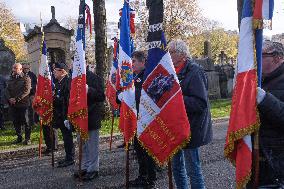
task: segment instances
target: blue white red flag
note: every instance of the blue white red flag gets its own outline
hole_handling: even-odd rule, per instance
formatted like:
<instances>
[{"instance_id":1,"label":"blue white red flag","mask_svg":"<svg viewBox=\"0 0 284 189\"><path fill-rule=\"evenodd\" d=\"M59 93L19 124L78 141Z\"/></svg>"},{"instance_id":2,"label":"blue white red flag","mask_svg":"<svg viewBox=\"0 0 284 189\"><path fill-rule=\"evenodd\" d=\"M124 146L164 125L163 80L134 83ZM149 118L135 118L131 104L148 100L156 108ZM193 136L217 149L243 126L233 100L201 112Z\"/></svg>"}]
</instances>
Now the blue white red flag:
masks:
<instances>
[{"instance_id":1,"label":"blue white red flag","mask_svg":"<svg viewBox=\"0 0 284 189\"><path fill-rule=\"evenodd\" d=\"M139 112L137 132L138 138L143 146L147 149L148 153L161 165L166 164L170 157L182 147L189 140L190 134L190 127L186 112L182 93L176 73L169 53L166 49L166 42L163 31L163 0L157 0L149 4L147 0L149 11L149 18L148 41L149 45L148 56L144 78L145 78L142 88L139 108Z\"/></svg>"},{"instance_id":2,"label":"blue white red flag","mask_svg":"<svg viewBox=\"0 0 284 189\"><path fill-rule=\"evenodd\" d=\"M52 85L51 78L51 74L47 60L47 52L46 43L44 39L43 38L42 46L42 50L41 59L39 65L39 71L37 84L35 97L33 102L33 106L34 110L38 113L44 125L50 125L51 121L52 121L53 109Z\"/></svg>"},{"instance_id":3,"label":"blue white red flag","mask_svg":"<svg viewBox=\"0 0 284 189\"><path fill-rule=\"evenodd\" d=\"M120 27L120 32L119 55L118 67L119 71L119 85L121 92L118 97L121 101L119 127L124 136L124 140L127 146L135 134L137 126L137 114L135 96L135 90L134 86L133 73L131 55L130 29L129 15L130 13L129 3L126 0L123 5Z\"/></svg>"},{"instance_id":4,"label":"blue white red flag","mask_svg":"<svg viewBox=\"0 0 284 189\"><path fill-rule=\"evenodd\" d=\"M258 13L253 12L252 0L244 0L240 30L240 37L238 51L238 55L236 81L233 92L232 105L224 153L227 158L236 166L236 182L237 188L245 188L246 185L251 178L252 170L252 163L253 157L252 150L253 150L251 134L253 133L257 133L259 128L259 119L257 111L256 94L257 96L257 87L261 80L258 81L258 76L261 77L261 60L262 38L262 30L258 29L259 25L254 22L255 17ZM258 7L261 0L256 0L254 5L255 5L254 11L260 11ZM260 10L266 9L265 7Z\"/></svg>"},{"instance_id":5,"label":"blue white red flag","mask_svg":"<svg viewBox=\"0 0 284 189\"><path fill-rule=\"evenodd\" d=\"M71 87L70 94L68 110L68 118L69 120L75 128L77 132L79 132L82 139L86 140L88 137L88 116L87 101L86 78L86 69L85 52L83 47L83 43L84 37L83 39L84 29L84 15L83 17L84 10L84 6L81 2L79 13L78 26L76 40L76 47L74 56L73 67Z\"/></svg>"},{"instance_id":6,"label":"blue white red flag","mask_svg":"<svg viewBox=\"0 0 284 189\"><path fill-rule=\"evenodd\" d=\"M112 110L116 110L119 108L117 103L116 102L116 97L117 93L116 86L118 63L118 40L116 37L112 40L114 40L113 59L113 63L110 71L108 81L107 79L106 90L106 96L111 106Z\"/></svg>"}]
</instances>

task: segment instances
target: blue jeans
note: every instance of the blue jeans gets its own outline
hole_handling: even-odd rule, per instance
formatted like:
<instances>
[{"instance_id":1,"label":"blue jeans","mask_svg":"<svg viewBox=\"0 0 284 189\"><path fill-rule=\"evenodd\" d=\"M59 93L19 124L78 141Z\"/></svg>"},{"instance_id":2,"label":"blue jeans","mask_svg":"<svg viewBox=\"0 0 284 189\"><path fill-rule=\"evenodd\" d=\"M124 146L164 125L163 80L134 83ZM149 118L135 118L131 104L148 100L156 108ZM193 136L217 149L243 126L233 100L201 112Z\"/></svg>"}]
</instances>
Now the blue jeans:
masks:
<instances>
[{"instance_id":1,"label":"blue jeans","mask_svg":"<svg viewBox=\"0 0 284 189\"><path fill-rule=\"evenodd\" d=\"M202 174L200 161L199 156L199 151L198 147L193 149L185 149L181 150L173 157L172 162L172 166L174 178L176 185L177 189L189 189L189 178L190 180L190 185L192 189L205 189L204 179Z\"/></svg>"}]
</instances>

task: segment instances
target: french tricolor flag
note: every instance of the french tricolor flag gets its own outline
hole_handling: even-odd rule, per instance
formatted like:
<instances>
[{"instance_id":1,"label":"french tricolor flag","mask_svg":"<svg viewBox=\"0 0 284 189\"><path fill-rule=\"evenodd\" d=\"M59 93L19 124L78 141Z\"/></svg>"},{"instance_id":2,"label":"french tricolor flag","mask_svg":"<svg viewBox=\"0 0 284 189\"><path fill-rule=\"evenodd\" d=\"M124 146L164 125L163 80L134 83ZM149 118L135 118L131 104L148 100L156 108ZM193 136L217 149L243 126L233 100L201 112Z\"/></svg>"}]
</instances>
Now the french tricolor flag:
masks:
<instances>
[{"instance_id":1,"label":"french tricolor flag","mask_svg":"<svg viewBox=\"0 0 284 189\"><path fill-rule=\"evenodd\" d=\"M35 97L33 102L33 106L34 110L38 113L42 120L44 125L50 125L51 121L52 121L53 103L52 90L51 79L51 75L49 67L47 60L47 49L45 40L43 40L42 47L41 62L40 60L39 66L39 70L38 79Z\"/></svg>"},{"instance_id":2,"label":"french tricolor flag","mask_svg":"<svg viewBox=\"0 0 284 189\"><path fill-rule=\"evenodd\" d=\"M83 48L83 39L84 41L83 34L84 23L83 12L83 7L84 6L80 5L80 13L78 21L78 26L76 40L76 47L74 57L72 77L71 87L70 94L68 110L68 118L69 120L75 128L77 132L79 132L82 139L86 140L88 137L88 117L87 100L86 77L86 69L85 52Z\"/></svg>"},{"instance_id":3,"label":"french tricolor flag","mask_svg":"<svg viewBox=\"0 0 284 189\"><path fill-rule=\"evenodd\" d=\"M165 165L172 156L189 141L190 135L190 124L186 112L182 93L170 54L167 50L166 45L166 41L163 30L163 1L158 1L154 3L150 3L146 2L149 9L149 20L148 37L147 41L149 46L148 55L144 76L145 80L142 86L141 96L140 100L137 133L138 138L142 145L158 164Z\"/></svg>"},{"instance_id":4,"label":"french tricolor flag","mask_svg":"<svg viewBox=\"0 0 284 189\"><path fill-rule=\"evenodd\" d=\"M271 7L273 8L273 1L269 0L256 0L254 6L254 13L252 7L252 0L244 0L243 4L242 17L240 28L240 37L238 51L236 81L233 92L232 105L224 152L226 157L236 166L236 188L245 188L246 185L251 178L252 171L253 151L251 133L257 133L259 128L259 119L257 111L257 106L256 99L258 82L261 82L260 78L261 76L261 64L262 30L262 21L267 15L270 20L272 18ZM261 25L255 25L255 19L257 15L259 17Z\"/></svg>"},{"instance_id":5,"label":"french tricolor flag","mask_svg":"<svg viewBox=\"0 0 284 189\"><path fill-rule=\"evenodd\" d=\"M109 75L106 86L106 96L111 106L112 110L116 110L119 108L117 103L116 102L116 97L117 93L116 86L118 62L118 40L115 36L114 41L113 58L113 62Z\"/></svg>"},{"instance_id":6,"label":"french tricolor flag","mask_svg":"<svg viewBox=\"0 0 284 189\"><path fill-rule=\"evenodd\" d=\"M130 13L129 3L125 0L124 5L122 11L120 30L119 56L118 67L120 77L119 78L119 85L121 92L118 97L121 102L120 113L119 127L124 136L124 140L127 147L132 138L135 136L137 125L137 114L135 96L135 90L134 86L133 73L131 55L130 27L129 17Z\"/></svg>"}]
</instances>

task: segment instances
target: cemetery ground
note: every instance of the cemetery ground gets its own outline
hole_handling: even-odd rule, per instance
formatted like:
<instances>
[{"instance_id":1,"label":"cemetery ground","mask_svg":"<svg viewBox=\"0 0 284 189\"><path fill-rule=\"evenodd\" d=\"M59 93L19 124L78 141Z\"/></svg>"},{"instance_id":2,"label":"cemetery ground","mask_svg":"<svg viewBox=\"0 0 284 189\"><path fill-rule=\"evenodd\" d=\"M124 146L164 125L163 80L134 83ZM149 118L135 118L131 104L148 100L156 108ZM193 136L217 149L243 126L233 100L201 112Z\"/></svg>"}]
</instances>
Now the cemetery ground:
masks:
<instances>
[{"instance_id":1,"label":"cemetery ground","mask_svg":"<svg viewBox=\"0 0 284 189\"><path fill-rule=\"evenodd\" d=\"M117 189L125 188L125 167L126 155L124 149L115 147L123 142L121 137L115 139L112 151L109 150L109 142L101 139L100 146L100 166L99 177L91 181L82 183L77 180L74 180L72 175L74 170L78 169L78 162L77 160L76 165L65 168L52 168L51 163L51 156L45 156L40 159L37 157L37 153L32 154L0 159L0 189L66 189ZM213 122L213 142L200 148L200 158L201 160L203 173L207 189L231 189L235 188L235 175L233 166L224 158L223 151L228 124L227 120L221 120ZM168 184L167 167L159 169L157 176L157 188L162 189L168 189ZM130 179L136 178L138 174L138 164L133 151L130 151ZM60 150L55 153L55 162L64 157L64 150ZM77 159L78 161L78 151L76 151Z\"/></svg>"},{"instance_id":2,"label":"cemetery ground","mask_svg":"<svg viewBox=\"0 0 284 189\"><path fill-rule=\"evenodd\" d=\"M6 122L5 126L6 130L0 130L0 153L2 150L6 150L20 148L25 147L21 144L13 144L13 143L16 139L15 132L13 127L12 122ZM211 103L211 110L212 118L215 119L227 117L229 116L231 104L231 100L229 99L221 99L217 100L213 100L209 103ZM104 120L103 120L101 129L100 130L100 134L101 136L110 135L111 127L111 118L108 119ZM38 144L39 140L40 133L40 129L39 125L34 125L32 129L31 140L32 144L30 145L34 145ZM116 117L114 125L114 133L119 133L119 130L117 126L118 124L118 120ZM62 140L62 136L60 130L59 131L59 140Z\"/></svg>"},{"instance_id":3,"label":"cemetery ground","mask_svg":"<svg viewBox=\"0 0 284 189\"><path fill-rule=\"evenodd\" d=\"M53 189L74 189L78 188L87 189L105 189L125 188L125 166L126 158L125 149L115 147L123 142L121 135L115 135L111 152L109 149L109 135L111 123L110 120L104 120L100 135L107 135L101 138L100 143L100 166L99 177L89 182L80 182L72 177L73 171L78 169L78 151L76 151L76 165L65 168L52 168L51 163L51 156L45 156L39 158L37 149L39 133L39 126L34 127L32 137L32 146L12 145L4 140L15 140L11 122L5 131L1 131L0 138L0 189ZM203 176L204 174L207 189L228 189L235 188L235 175L233 166L224 158L223 151L228 124L228 117L230 110L230 100L219 100L211 102L211 108L213 120L213 142L200 148L200 157L202 164ZM162 189L167 189L168 185L167 166L159 169L157 176L157 188ZM130 179L132 180L138 176L138 163L133 150L130 150ZM64 158L64 151L62 145L55 154L55 165L58 160ZM118 128L116 127L114 133L118 133ZM22 153L17 153L17 151L22 151ZM6 156L2 154L6 152Z\"/></svg>"}]
</instances>

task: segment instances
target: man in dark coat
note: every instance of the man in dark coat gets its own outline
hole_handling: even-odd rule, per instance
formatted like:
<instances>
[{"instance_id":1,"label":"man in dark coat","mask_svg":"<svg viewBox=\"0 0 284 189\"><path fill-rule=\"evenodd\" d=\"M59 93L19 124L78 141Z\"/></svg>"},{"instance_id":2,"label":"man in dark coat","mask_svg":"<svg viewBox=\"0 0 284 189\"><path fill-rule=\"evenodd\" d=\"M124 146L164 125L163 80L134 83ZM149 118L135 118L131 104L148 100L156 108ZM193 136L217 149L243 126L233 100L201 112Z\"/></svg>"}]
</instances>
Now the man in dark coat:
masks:
<instances>
[{"instance_id":1,"label":"man in dark coat","mask_svg":"<svg viewBox=\"0 0 284 189\"><path fill-rule=\"evenodd\" d=\"M1 74L0 77L0 129L3 130L4 128L4 118L3 113L4 115L4 106L5 102L4 97L6 85L6 80Z\"/></svg>"},{"instance_id":2,"label":"man in dark coat","mask_svg":"<svg viewBox=\"0 0 284 189\"><path fill-rule=\"evenodd\" d=\"M56 63L54 69L54 75L56 79L55 87L54 91L53 100L53 107L54 105L53 114L53 124L52 124L55 129L60 129L62 133L64 143L65 155L65 159L62 160L58 162L58 167L65 167L74 164L74 158L75 152L73 140L72 129L68 121L67 120L68 106L69 102L69 96L71 84L71 80L68 74L68 66L64 63Z\"/></svg>"},{"instance_id":3,"label":"man in dark coat","mask_svg":"<svg viewBox=\"0 0 284 189\"><path fill-rule=\"evenodd\" d=\"M268 185L272 186L265 188L272 188L273 184L275 188L284 188L284 48L282 44L277 42L265 41L263 45L263 50L262 55L263 59L262 66L262 73L263 77L262 88L258 88L258 92L257 99L261 125L260 126L259 135L260 155L259 186Z\"/></svg>"},{"instance_id":4,"label":"man in dark coat","mask_svg":"<svg viewBox=\"0 0 284 189\"><path fill-rule=\"evenodd\" d=\"M135 135L134 140L134 148L136 152L139 166L139 176L134 180L130 181L129 185L132 187L144 187L151 188L155 187L156 175L156 165L154 161L148 154L145 149L141 146L136 136ZM146 57L143 51L135 51L132 55L132 59L134 78L135 92L135 96L137 115L138 117L140 99L142 87L144 80L144 73Z\"/></svg>"},{"instance_id":5,"label":"man in dark coat","mask_svg":"<svg viewBox=\"0 0 284 189\"><path fill-rule=\"evenodd\" d=\"M89 137L88 140L84 142L82 146L82 150L81 175L83 180L86 181L91 180L99 176L99 130L101 127L101 122L103 117L102 106L103 108L105 98L103 82L100 77L89 70L88 69L86 73L87 81L87 93L88 115L88 128L89 132L88 133ZM79 170L74 173L74 178L79 178ZM80 136L78 134L78 141L80 140Z\"/></svg>"},{"instance_id":6,"label":"man in dark coat","mask_svg":"<svg viewBox=\"0 0 284 189\"><path fill-rule=\"evenodd\" d=\"M174 156L172 161L173 167L173 173L176 185L178 189L184 189L188 188L188 176L190 179L191 188L197 189L201 189L205 188L204 179L201 170L201 166L199 156L199 147L211 143L213 134L212 129L210 107L208 95L208 82L206 74L201 66L193 62L189 57L190 57L186 43L180 40L169 42L169 51L171 55L174 66L175 67L182 91L185 106L191 130L191 138L188 145L185 149L181 150Z\"/></svg>"},{"instance_id":7,"label":"man in dark coat","mask_svg":"<svg viewBox=\"0 0 284 189\"><path fill-rule=\"evenodd\" d=\"M37 82L37 78L35 74L31 71L30 70L30 64L23 64L23 73L30 77L31 81L31 88L29 96L30 103L28 107L28 114L29 124L31 128L34 124L35 113L32 107L32 104L36 90Z\"/></svg>"},{"instance_id":8,"label":"man in dark coat","mask_svg":"<svg viewBox=\"0 0 284 189\"><path fill-rule=\"evenodd\" d=\"M24 144L27 145L31 143L30 139L31 131L31 127L27 123L25 115L27 108L29 105L29 95L31 88L31 81L29 77L25 75L22 71L22 65L18 63L17 63L15 64L14 64L12 69L12 73L8 81L7 82L7 87L5 93L6 99L8 99L8 102L10 107L11 115L13 119L13 124L15 128L17 137L17 139L14 143L21 143L22 141L22 126L24 126L25 130L25 139Z\"/></svg>"}]
</instances>

